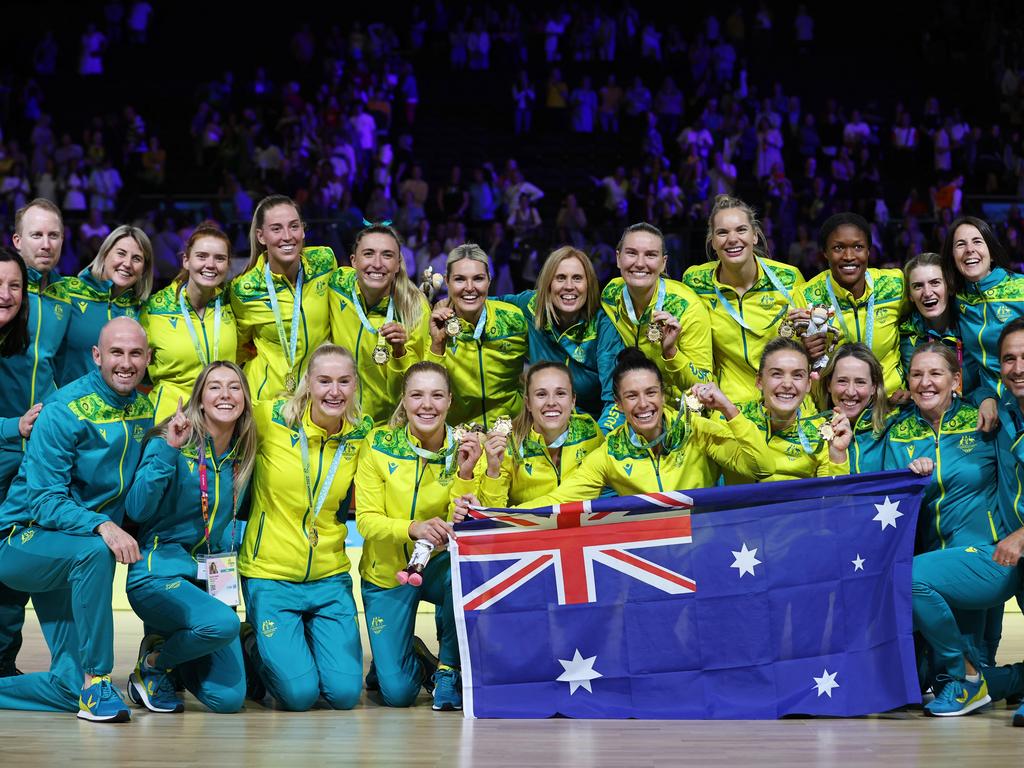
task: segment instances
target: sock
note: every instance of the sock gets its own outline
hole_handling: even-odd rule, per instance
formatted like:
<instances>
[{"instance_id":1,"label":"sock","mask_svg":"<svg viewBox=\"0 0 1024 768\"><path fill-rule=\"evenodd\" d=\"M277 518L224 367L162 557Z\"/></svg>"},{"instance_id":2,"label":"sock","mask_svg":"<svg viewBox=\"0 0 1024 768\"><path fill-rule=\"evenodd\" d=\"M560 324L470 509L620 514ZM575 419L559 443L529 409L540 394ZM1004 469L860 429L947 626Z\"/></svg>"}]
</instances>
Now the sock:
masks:
<instances>
[{"instance_id":1,"label":"sock","mask_svg":"<svg viewBox=\"0 0 1024 768\"><path fill-rule=\"evenodd\" d=\"M966 675L965 677L967 681L973 684L977 684L980 680L980 673L976 673L973 675Z\"/></svg>"}]
</instances>

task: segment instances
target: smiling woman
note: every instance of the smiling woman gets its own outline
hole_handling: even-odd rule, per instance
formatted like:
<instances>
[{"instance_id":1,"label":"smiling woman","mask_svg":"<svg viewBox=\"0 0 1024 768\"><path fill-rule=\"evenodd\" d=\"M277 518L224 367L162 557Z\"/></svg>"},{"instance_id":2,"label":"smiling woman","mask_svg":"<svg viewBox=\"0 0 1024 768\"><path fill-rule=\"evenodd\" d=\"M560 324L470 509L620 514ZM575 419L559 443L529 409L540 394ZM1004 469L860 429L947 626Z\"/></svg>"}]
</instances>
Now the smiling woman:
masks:
<instances>
[{"instance_id":1,"label":"smiling woman","mask_svg":"<svg viewBox=\"0 0 1024 768\"><path fill-rule=\"evenodd\" d=\"M73 278L65 278L67 295L70 302L70 319L68 328L56 360L56 384L60 387L89 372L91 351L104 324L116 317L124 316L137 318L152 289L153 277L153 253L149 238L143 230L129 225L122 225L114 229L102 243L92 264Z\"/></svg>"},{"instance_id":2,"label":"smiling woman","mask_svg":"<svg viewBox=\"0 0 1024 768\"><path fill-rule=\"evenodd\" d=\"M169 286L154 294L144 306L140 318L153 350L153 359L149 372L153 385L150 397L156 409L156 419L161 420L174 412L178 398L187 396L204 365L217 360L235 360L237 353L237 334L232 305L226 295L226 280L232 251L229 237L211 222L204 222L195 228L185 245L182 269Z\"/></svg>"},{"instance_id":3,"label":"smiling woman","mask_svg":"<svg viewBox=\"0 0 1024 768\"><path fill-rule=\"evenodd\" d=\"M477 244L467 243L452 250L448 255L446 276L450 300L435 307L430 319L431 342L426 359L444 366L451 376L458 396L452 405L451 420L457 424L478 420L489 430L497 417L517 413L522 403L519 381L527 355L528 327L524 313L515 305L487 298L490 276L487 256Z\"/></svg>"}]
</instances>

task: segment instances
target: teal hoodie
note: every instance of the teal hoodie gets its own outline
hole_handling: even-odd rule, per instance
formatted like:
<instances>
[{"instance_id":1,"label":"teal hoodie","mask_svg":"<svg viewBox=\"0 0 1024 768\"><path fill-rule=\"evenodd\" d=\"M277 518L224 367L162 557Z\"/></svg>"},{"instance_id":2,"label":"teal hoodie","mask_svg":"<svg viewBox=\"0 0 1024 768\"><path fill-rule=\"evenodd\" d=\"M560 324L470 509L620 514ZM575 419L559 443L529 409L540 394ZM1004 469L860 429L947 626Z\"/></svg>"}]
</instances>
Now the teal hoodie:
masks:
<instances>
[{"instance_id":1,"label":"teal hoodie","mask_svg":"<svg viewBox=\"0 0 1024 768\"><path fill-rule=\"evenodd\" d=\"M1024 275L1009 272L1001 268L995 268L985 277L976 283L967 283L962 293L957 294L959 313L959 327L964 346L964 366L977 372L982 386L1001 394L1000 367L998 352L998 339L1003 326L1012 319L1024 315ZM970 390L965 386L964 392L969 394Z\"/></svg>"},{"instance_id":2,"label":"teal hoodie","mask_svg":"<svg viewBox=\"0 0 1024 768\"><path fill-rule=\"evenodd\" d=\"M237 551L237 526L233 525L232 504L238 509L243 508L244 498L235 499L233 488L235 458L233 446L221 457L214 457L210 443L204 448L207 471L210 544L207 543L201 503L198 448L188 444L180 450L173 448L160 436L146 442L141 462L125 499L125 510L128 517L140 524L138 537L142 559L129 567L128 588L149 576L196 578L197 555Z\"/></svg>"},{"instance_id":3,"label":"teal hoodie","mask_svg":"<svg viewBox=\"0 0 1024 768\"><path fill-rule=\"evenodd\" d=\"M64 279L70 314L70 320L63 342L58 350L55 375L57 386L62 386L86 374L93 369L92 348L96 345L102 328L112 319L123 316L138 319L140 307L132 288L115 298L111 296L111 280L96 281L92 274L91 269L87 267L76 276Z\"/></svg>"},{"instance_id":4,"label":"teal hoodie","mask_svg":"<svg viewBox=\"0 0 1024 768\"><path fill-rule=\"evenodd\" d=\"M890 427L886 439L884 469L906 469L912 460L928 456L935 462L935 469L922 501L918 524L918 553L951 547L977 546L997 542L1005 533L997 504L996 483L992 481L997 471L996 434L977 432L978 409L956 397L944 415L938 435L916 406L911 404Z\"/></svg>"},{"instance_id":5,"label":"teal hoodie","mask_svg":"<svg viewBox=\"0 0 1024 768\"><path fill-rule=\"evenodd\" d=\"M135 392L123 397L111 389L103 379L97 367L92 372L55 392L46 402L36 423L22 463L5 501L0 507L0 532L33 526L87 536L108 519L120 525L124 515L124 498L142 453L141 440L153 424L153 408L148 398Z\"/></svg>"},{"instance_id":6,"label":"teal hoodie","mask_svg":"<svg viewBox=\"0 0 1024 768\"><path fill-rule=\"evenodd\" d=\"M851 426L854 434L849 450L850 468L851 474L860 474L883 471L886 440L886 430L898 417L898 412L893 412L888 418L881 434L875 434L873 423L873 410L870 406L865 409Z\"/></svg>"},{"instance_id":7,"label":"teal hoodie","mask_svg":"<svg viewBox=\"0 0 1024 768\"><path fill-rule=\"evenodd\" d=\"M576 409L591 415L606 433L623 422L623 417L615 405L611 374L615 367L618 355L624 347L621 337L609 318L599 308L596 316L588 323L578 323L559 334L549 323L539 330L535 324L537 299L535 290L529 290L522 293L498 297L498 299L518 306L526 317L528 325L529 363L552 361L567 364L571 374L576 398Z\"/></svg>"},{"instance_id":8,"label":"teal hoodie","mask_svg":"<svg viewBox=\"0 0 1024 768\"><path fill-rule=\"evenodd\" d=\"M64 337L70 317L70 306L64 282L56 272L49 273L47 287L40 292L41 273L28 267L29 284L25 295L29 303L28 331L30 340L24 353L0 359L0 469L0 499L2 499L22 460L25 444L18 431L18 420L31 406L44 400L55 390L54 364L57 351Z\"/></svg>"}]
</instances>

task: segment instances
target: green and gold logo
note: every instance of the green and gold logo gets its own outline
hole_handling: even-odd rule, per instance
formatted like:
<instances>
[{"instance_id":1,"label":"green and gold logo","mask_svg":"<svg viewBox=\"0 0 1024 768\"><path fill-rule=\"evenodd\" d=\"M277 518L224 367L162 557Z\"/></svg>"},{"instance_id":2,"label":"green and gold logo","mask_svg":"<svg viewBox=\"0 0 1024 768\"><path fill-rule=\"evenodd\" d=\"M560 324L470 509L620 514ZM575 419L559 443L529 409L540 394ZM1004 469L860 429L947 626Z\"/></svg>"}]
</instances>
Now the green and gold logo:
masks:
<instances>
[{"instance_id":1,"label":"green and gold logo","mask_svg":"<svg viewBox=\"0 0 1024 768\"><path fill-rule=\"evenodd\" d=\"M261 633L267 638L272 638L276 633L277 628L275 622L271 620L263 620L261 627Z\"/></svg>"}]
</instances>

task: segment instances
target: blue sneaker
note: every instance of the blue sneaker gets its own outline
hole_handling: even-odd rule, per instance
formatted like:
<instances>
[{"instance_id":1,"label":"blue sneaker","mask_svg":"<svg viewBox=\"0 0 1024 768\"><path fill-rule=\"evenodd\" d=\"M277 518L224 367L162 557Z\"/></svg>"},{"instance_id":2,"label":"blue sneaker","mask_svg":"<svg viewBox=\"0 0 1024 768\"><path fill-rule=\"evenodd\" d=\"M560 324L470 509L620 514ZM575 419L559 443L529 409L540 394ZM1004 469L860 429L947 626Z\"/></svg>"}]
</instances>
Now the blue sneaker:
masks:
<instances>
[{"instance_id":1,"label":"blue sneaker","mask_svg":"<svg viewBox=\"0 0 1024 768\"><path fill-rule=\"evenodd\" d=\"M80 695L79 704L78 718L97 722L128 722L130 718L130 712L116 688L112 683L109 675L93 676L89 685L82 688Z\"/></svg>"},{"instance_id":2,"label":"blue sneaker","mask_svg":"<svg viewBox=\"0 0 1024 768\"><path fill-rule=\"evenodd\" d=\"M979 674L979 681L975 683L968 681L945 676L941 676L936 680L940 682L945 681L945 685L933 701L924 706L926 715L945 717L965 715L986 705L991 701L986 682L983 676Z\"/></svg>"},{"instance_id":3,"label":"blue sneaker","mask_svg":"<svg viewBox=\"0 0 1024 768\"><path fill-rule=\"evenodd\" d=\"M461 678L460 671L445 665L440 665L432 677L434 686L432 707L434 711L460 711L462 707Z\"/></svg>"},{"instance_id":4,"label":"blue sneaker","mask_svg":"<svg viewBox=\"0 0 1024 768\"><path fill-rule=\"evenodd\" d=\"M1024 727L1024 704L1021 704L1017 709L1014 714L1012 721L1013 726L1020 727Z\"/></svg>"},{"instance_id":5,"label":"blue sneaker","mask_svg":"<svg viewBox=\"0 0 1024 768\"><path fill-rule=\"evenodd\" d=\"M180 713L184 711L184 703L181 697L176 692L168 670L155 669L146 663L146 656L142 656L137 663L136 667L129 677L128 694L133 702L148 709L153 712L162 713Z\"/></svg>"}]
</instances>

